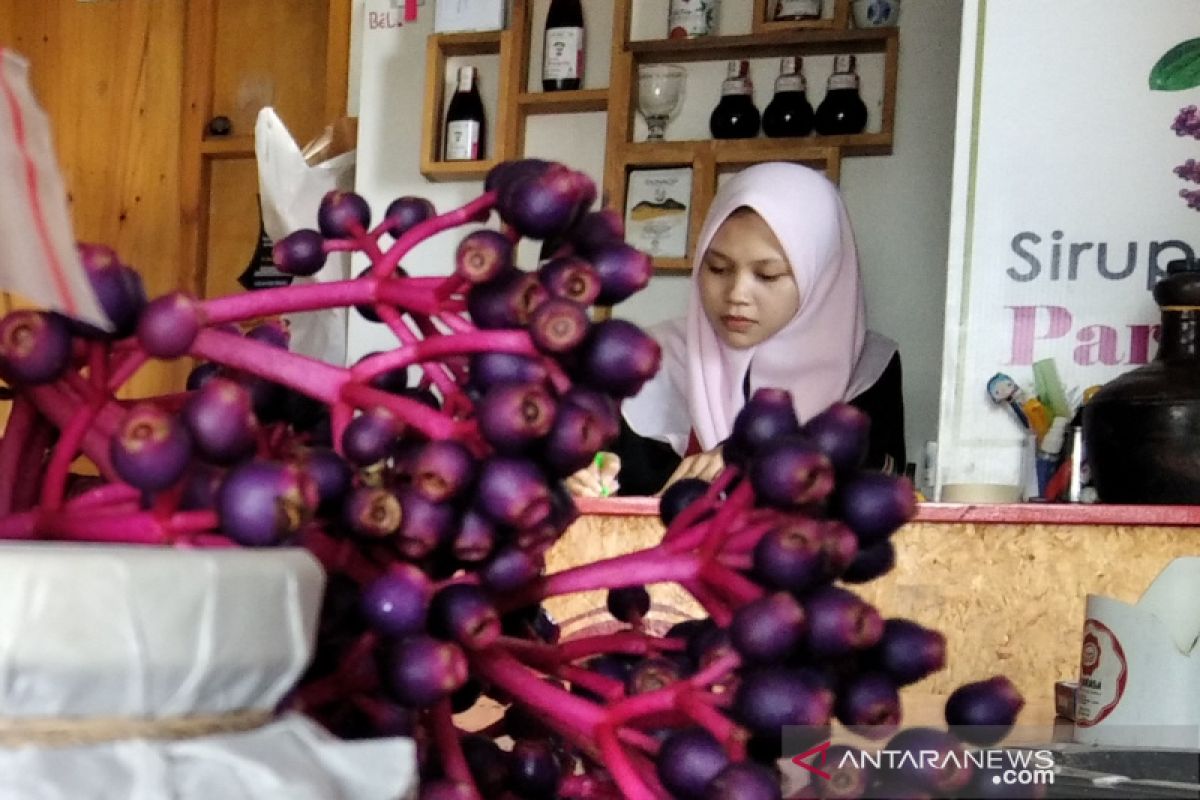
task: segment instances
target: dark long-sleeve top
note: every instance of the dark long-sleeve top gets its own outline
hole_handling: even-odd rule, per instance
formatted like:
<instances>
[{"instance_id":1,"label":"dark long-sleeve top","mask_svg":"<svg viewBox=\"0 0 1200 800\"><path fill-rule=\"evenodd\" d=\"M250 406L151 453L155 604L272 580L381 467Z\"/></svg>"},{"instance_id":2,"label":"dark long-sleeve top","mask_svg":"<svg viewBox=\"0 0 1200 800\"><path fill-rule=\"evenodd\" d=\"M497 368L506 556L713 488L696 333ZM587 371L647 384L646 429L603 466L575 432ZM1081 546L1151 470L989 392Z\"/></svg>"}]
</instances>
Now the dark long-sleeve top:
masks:
<instances>
[{"instance_id":1,"label":"dark long-sleeve top","mask_svg":"<svg viewBox=\"0 0 1200 800\"><path fill-rule=\"evenodd\" d=\"M902 472L906 464L901 364L897 352L891 359L876 383L848 402L868 415L871 421L867 456L864 463L865 468ZM635 433L622 417L619 437L611 448L621 459L620 484L619 494L626 496L645 496L657 494L683 460L667 442L648 438Z\"/></svg>"}]
</instances>

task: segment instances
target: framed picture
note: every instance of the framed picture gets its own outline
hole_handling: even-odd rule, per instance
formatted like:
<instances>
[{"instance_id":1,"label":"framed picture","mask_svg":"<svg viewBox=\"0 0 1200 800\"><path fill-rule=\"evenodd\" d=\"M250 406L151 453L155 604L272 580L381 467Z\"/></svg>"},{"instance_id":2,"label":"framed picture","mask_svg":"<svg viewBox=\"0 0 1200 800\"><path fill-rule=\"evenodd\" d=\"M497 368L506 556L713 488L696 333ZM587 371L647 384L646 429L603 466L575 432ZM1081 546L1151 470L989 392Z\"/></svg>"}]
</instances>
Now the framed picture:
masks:
<instances>
[{"instance_id":1,"label":"framed picture","mask_svg":"<svg viewBox=\"0 0 1200 800\"><path fill-rule=\"evenodd\" d=\"M630 172L625 213L626 241L654 257L663 258L684 258L687 254L692 182L692 168L636 170Z\"/></svg>"}]
</instances>

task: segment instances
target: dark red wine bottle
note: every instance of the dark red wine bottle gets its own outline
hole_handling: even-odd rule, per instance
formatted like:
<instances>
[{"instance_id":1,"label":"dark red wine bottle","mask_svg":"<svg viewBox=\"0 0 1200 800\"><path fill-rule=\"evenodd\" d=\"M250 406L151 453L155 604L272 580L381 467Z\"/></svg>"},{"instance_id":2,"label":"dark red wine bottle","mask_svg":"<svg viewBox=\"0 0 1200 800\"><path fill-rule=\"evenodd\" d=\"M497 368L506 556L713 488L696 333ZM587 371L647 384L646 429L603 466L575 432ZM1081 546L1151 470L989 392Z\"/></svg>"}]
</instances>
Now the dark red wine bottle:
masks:
<instances>
[{"instance_id":1,"label":"dark red wine bottle","mask_svg":"<svg viewBox=\"0 0 1200 800\"><path fill-rule=\"evenodd\" d=\"M856 60L854 55L840 55L835 57L834 70L829 79L826 95L816 110L815 121L815 129L819 135L850 135L862 132L866 126L868 111L859 94L859 79L855 71Z\"/></svg>"},{"instance_id":2,"label":"dark red wine bottle","mask_svg":"<svg viewBox=\"0 0 1200 800\"><path fill-rule=\"evenodd\" d=\"M788 56L782 58L780 64L780 74L775 83L775 92L773 98L764 111L762 123L763 132L769 137L802 137L812 132L814 120L814 111L806 95L806 85L802 70L802 61L800 57Z\"/></svg>"},{"instance_id":3,"label":"dark red wine bottle","mask_svg":"<svg viewBox=\"0 0 1200 800\"><path fill-rule=\"evenodd\" d=\"M478 89L478 73L474 66L459 67L457 87L449 102L446 117L443 159L449 161L479 160L484 158L486 139L486 123L483 106Z\"/></svg>"},{"instance_id":4,"label":"dark red wine bottle","mask_svg":"<svg viewBox=\"0 0 1200 800\"><path fill-rule=\"evenodd\" d=\"M721 99L710 115L710 132L714 139L729 139L752 138L758 134L761 116L753 100L753 86L749 73L749 62L745 60L735 60L728 63L727 79L722 83Z\"/></svg>"},{"instance_id":5,"label":"dark red wine bottle","mask_svg":"<svg viewBox=\"0 0 1200 800\"><path fill-rule=\"evenodd\" d=\"M581 0L551 0L546 19L542 68L542 83L544 91L573 90L582 86L585 46L585 26Z\"/></svg>"}]
</instances>

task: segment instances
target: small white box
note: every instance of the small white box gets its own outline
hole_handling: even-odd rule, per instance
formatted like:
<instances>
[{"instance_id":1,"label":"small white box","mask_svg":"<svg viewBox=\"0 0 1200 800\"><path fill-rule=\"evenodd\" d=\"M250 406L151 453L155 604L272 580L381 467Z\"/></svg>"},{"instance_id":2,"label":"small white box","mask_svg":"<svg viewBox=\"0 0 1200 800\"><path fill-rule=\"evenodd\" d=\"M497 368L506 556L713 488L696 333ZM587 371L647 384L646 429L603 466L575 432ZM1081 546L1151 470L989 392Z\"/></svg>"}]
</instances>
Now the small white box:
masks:
<instances>
[{"instance_id":1,"label":"small white box","mask_svg":"<svg viewBox=\"0 0 1200 800\"><path fill-rule=\"evenodd\" d=\"M1088 595L1075 712L1074 740L1086 744L1146 748L1200 749L1200 557L1179 557L1168 563L1133 606L1109 597Z\"/></svg>"},{"instance_id":2,"label":"small white box","mask_svg":"<svg viewBox=\"0 0 1200 800\"><path fill-rule=\"evenodd\" d=\"M434 33L501 30L506 27L505 0L435 0Z\"/></svg>"}]
</instances>

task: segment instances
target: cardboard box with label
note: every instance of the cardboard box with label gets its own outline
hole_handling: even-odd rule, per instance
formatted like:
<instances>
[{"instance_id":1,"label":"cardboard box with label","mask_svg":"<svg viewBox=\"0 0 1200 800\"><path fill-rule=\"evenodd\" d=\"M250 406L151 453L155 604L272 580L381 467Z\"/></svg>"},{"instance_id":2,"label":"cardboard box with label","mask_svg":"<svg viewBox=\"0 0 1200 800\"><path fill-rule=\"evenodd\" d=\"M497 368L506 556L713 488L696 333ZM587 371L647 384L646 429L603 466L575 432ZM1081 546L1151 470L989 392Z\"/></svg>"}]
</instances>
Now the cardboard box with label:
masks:
<instances>
[{"instance_id":1,"label":"cardboard box with label","mask_svg":"<svg viewBox=\"0 0 1200 800\"><path fill-rule=\"evenodd\" d=\"M1104 596L1088 595L1075 712L1074 740L1079 743L1123 747L1200 749L1200 556L1171 560L1133 605Z\"/></svg>"}]
</instances>

